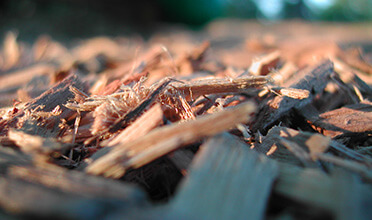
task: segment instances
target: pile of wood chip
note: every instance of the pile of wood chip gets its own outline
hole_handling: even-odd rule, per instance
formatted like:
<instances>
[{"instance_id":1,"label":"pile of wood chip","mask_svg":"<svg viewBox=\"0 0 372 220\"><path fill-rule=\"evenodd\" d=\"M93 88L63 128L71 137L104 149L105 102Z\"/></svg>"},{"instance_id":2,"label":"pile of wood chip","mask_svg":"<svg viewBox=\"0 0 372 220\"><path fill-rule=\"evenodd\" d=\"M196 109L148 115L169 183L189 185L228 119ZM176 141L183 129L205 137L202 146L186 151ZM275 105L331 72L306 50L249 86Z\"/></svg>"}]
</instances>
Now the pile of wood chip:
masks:
<instances>
[{"instance_id":1,"label":"pile of wood chip","mask_svg":"<svg viewBox=\"0 0 372 220\"><path fill-rule=\"evenodd\" d=\"M100 37L72 42L65 46L47 36L41 36L31 45L18 41L15 33L10 32L6 35L0 57L0 218L21 217L34 218L81 219L278 219L286 218L313 219L325 218L344 219L369 219L372 214L372 137L372 25L317 25L294 22L265 26L250 22L220 21L211 24L199 32L175 29L160 31L146 41L139 37Z\"/></svg>"}]
</instances>

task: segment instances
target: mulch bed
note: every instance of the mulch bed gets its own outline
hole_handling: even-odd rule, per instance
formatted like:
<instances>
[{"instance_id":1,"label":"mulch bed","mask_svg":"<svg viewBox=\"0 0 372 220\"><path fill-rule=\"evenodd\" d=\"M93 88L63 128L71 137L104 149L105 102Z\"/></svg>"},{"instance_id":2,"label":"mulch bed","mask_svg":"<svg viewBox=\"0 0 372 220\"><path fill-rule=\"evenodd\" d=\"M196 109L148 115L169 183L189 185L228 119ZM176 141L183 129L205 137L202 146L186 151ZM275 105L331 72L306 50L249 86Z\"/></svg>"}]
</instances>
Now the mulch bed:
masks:
<instances>
[{"instance_id":1,"label":"mulch bed","mask_svg":"<svg viewBox=\"0 0 372 220\"><path fill-rule=\"evenodd\" d=\"M197 32L181 29L163 29L146 41L139 37L100 37L72 42L67 47L47 36L41 36L31 45L18 41L16 34L10 32L6 35L0 57L0 197L0 218L113 219L280 219L286 218L305 219L369 219L372 213L369 207L372 203L372 44L371 40L372 26L368 24L311 24L296 22L261 25L253 22L233 21L218 21Z\"/></svg>"}]
</instances>

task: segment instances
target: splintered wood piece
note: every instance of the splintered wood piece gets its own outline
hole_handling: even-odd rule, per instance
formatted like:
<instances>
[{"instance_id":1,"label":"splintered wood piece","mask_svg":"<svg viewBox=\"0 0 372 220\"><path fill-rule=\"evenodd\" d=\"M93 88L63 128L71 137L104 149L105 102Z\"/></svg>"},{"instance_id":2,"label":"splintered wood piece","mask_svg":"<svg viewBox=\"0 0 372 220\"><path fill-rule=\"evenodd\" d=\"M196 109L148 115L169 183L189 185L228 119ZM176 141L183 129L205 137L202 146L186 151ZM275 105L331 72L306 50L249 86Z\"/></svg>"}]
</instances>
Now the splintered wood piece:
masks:
<instances>
[{"instance_id":1,"label":"splintered wood piece","mask_svg":"<svg viewBox=\"0 0 372 220\"><path fill-rule=\"evenodd\" d=\"M25 110L31 110L35 111L35 110L48 112L53 110L56 106L60 106L62 111L61 118L67 118L73 115L75 112L69 109L64 106L69 100L74 98L74 93L69 90L71 86L79 89L84 91L84 87L83 83L79 80L78 75L72 74L45 92L35 99L25 105ZM44 108L40 108L41 105Z\"/></svg>"},{"instance_id":2,"label":"splintered wood piece","mask_svg":"<svg viewBox=\"0 0 372 220\"><path fill-rule=\"evenodd\" d=\"M262 143L255 143L255 149L260 152L266 154L269 158L273 158L283 162L285 162L297 165L301 165L302 164L308 167L317 167L316 163L313 161L316 160L318 154L326 152L330 146L331 141L330 138L319 134L315 134L306 132L302 132L284 127L278 127L276 126L269 130L266 136L262 138Z\"/></svg>"},{"instance_id":3,"label":"splintered wood piece","mask_svg":"<svg viewBox=\"0 0 372 220\"><path fill-rule=\"evenodd\" d=\"M115 122L113 127L109 129L110 132L114 132L121 128L125 125L136 120L140 115L156 101L159 96L165 89L168 86L171 81L172 80L167 78L162 81L159 84L140 104L135 108L120 118Z\"/></svg>"},{"instance_id":4,"label":"splintered wood piece","mask_svg":"<svg viewBox=\"0 0 372 220\"><path fill-rule=\"evenodd\" d=\"M110 123L107 127L101 128L95 128L93 127L96 131L94 136L93 137L86 140L85 143L87 144L98 137L104 135L108 132L113 133L126 126L134 121L143 114L145 110L149 108L157 99L160 95L162 93L172 80L166 77L163 81L159 82L159 85L142 101L134 108L125 114L119 117L111 124Z\"/></svg>"},{"instance_id":5,"label":"splintered wood piece","mask_svg":"<svg viewBox=\"0 0 372 220\"><path fill-rule=\"evenodd\" d=\"M258 76L259 75L266 75L270 73L271 71L275 69L280 59L280 53L279 51L275 51L262 57L258 59L253 61L249 69L249 72L254 75Z\"/></svg>"},{"instance_id":6,"label":"splintered wood piece","mask_svg":"<svg viewBox=\"0 0 372 220\"><path fill-rule=\"evenodd\" d=\"M308 205L309 208L314 207L327 211L338 219L369 219L372 213L364 208L362 204L368 204L372 202L372 191L368 188L363 186L360 181L356 177L345 171L338 169L333 171L330 176L318 170L309 168L301 169L287 165L280 165L280 174L274 188L277 193Z\"/></svg>"},{"instance_id":7,"label":"splintered wood piece","mask_svg":"<svg viewBox=\"0 0 372 220\"><path fill-rule=\"evenodd\" d=\"M286 115L293 109L300 109L312 101L316 95L321 93L327 84L330 76L333 72L333 63L328 60L323 62L314 68L312 70L297 74L296 78L298 81L293 83L290 87L297 89L301 89L311 91L308 98L302 99L295 99L281 96L277 96L262 103L256 121L259 121L261 123L255 123L252 128L253 131L261 130L265 130L272 126L277 120Z\"/></svg>"},{"instance_id":8,"label":"splintered wood piece","mask_svg":"<svg viewBox=\"0 0 372 220\"><path fill-rule=\"evenodd\" d=\"M116 145L122 145L129 142L134 140L139 137L141 137L145 135L160 124L162 122L163 118L163 113L160 104L156 104L152 107L142 115L129 126L111 139L107 140L106 144L102 144L102 146L112 147Z\"/></svg>"},{"instance_id":9,"label":"splintered wood piece","mask_svg":"<svg viewBox=\"0 0 372 220\"><path fill-rule=\"evenodd\" d=\"M9 139L15 142L18 147L20 147L23 152L30 153L44 153L48 154L56 151L60 151L65 149L69 147L68 145L64 145L61 143L57 142L57 140L53 138L46 138L39 136L35 135L31 135L21 131L18 131L14 129L10 129L8 133Z\"/></svg>"},{"instance_id":10,"label":"splintered wood piece","mask_svg":"<svg viewBox=\"0 0 372 220\"><path fill-rule=\"evenodd\" d=\"M117 178L121 177L129 167L137 168L146 164L180 147L198 140L204 137L213 135L229 129L239 123L246 123L250 117L249 115L255 111L255 107L253 103L244 103L234 108L225 110L209 115L203 116L194 120L162 127L152 131L145 136L123 145L118 145L106 155L98 159L86 168L86 172L97 175L102 175Z\"/></svg>"},{"instance_id":11,"label":"splintered wood piece","mask_svg":"<svg viewBox=\"0 0 372 220\"><path fill-rule=\"evenodd\" d=\"M227 78L219 79L207 79L189 82L183 83L172 84L173 87L178 91L182 92L187 99L193 99L199 97L197 96L205 95L223 93L237 93L241 92L242 93L246 92L251 88L261 88L270 82L270 77L262 76L252 76L250 77L244 77L232 79Z\"/></svg>"},{"instance_id":12,"label":"splintered wood piece","mask_svg":"<svg viewBox=\"0 0 372 220\"><path fill-rule=\"evenodd\" d=\"M316 117L310 118L308 119L313 126L317 127L322 129L322 133L328 136L334 137L338 135L350 133L365 133L372 132L372 106L370 102L366 102L346 106L327 112L323 113Z\"/></svg>"},{"instance_id":13,"label":"splintered wood piece","mask_svg":"<svg viewBox=\"0 0 372 220\"><path fill-rule=\"evenodd\" d=\"M277 168L276 163L258 154L247 145L231 135L225 133L209 139L201 148L192 162L190 170L190 175L183 181L175 198L169 206L169 212L165 219L253 219L263 219L266 206L272 184L277 174Z\"/></svg>"},{"instance_id":14,"label":"splintered wood piece","mask_svg":"<svg viewBox=\"0 0 372 220\"><path fill-rule=\"evenodd\" d=\"M161 95L160 101L162 104L164 115L168 120L173 121L186 120L195 119L195 115L189 104L186 100L181 94L180 92L177 92L170 95L166 92L162 97Z\"/></svg>"},{"instance_id":15,"label":"splintered wood piece","mask_svg":"<svg viewBox=\"0 0 372 220\"><path fill-rule=\"evenodd\" d=\"M31 135L35 135L45 137L51 137L56 138L59 134L65 127L66 125L61 118L61 114L62 112L60 106L56 106L53 110L49 112L39 111L39 107L33 110L29 110L23 111L21 106L21 109L14 108L17 113L13 115L6 120L3 120L4 124L2 132L7 133L9 129L13 128L27 133ZM41 108L43 106L38 106Z\"/></svg>"}]
</instances>

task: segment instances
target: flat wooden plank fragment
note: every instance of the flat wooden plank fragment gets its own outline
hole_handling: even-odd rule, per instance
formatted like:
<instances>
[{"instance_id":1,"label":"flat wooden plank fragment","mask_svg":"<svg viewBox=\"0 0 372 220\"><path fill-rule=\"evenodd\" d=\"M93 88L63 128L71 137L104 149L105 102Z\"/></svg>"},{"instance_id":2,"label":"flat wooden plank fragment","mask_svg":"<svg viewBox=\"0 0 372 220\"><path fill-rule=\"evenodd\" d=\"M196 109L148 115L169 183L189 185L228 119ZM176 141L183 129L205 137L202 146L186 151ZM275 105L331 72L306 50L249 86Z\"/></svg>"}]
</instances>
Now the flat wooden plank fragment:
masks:
<instances>
[{"instance_id":1,"label":"flat wooden plank fragment","mask_svg":"<svg viewBox=\"0 0 372 220\"><path fill-rule=\"evenodd\" d=\"M222 134L210 138L200 149L193 161L190 170L190 174L182 183L178 193L170 205L168 214L166 219L205 219L209 220L216 219L263 219L268 198L272 185L277 173L277 167L275 162L267 159L252 150L244 143L228 134Z\"/></svg>"},{"instance_id":2,"label":"flat wooden plank fragment","mask_svg":"<svg viewBox=\"0 0 372 220\"><path fill-rule=\"evenodd\" d=\"M181 123L174 124L156 129L152 131L145 136L129 143L122 145L118 145L106 155L98 159L86 168L86 172L91 174L108 176L118 178L122 176L125 172L125 170L131 167L137 168L178 148L184 145L189 144L204 137L213 135L231 128L237 124L247 122L250 117L249 115L255 111L255 105L252 103L244 103L233 108L224 110L210 115L205 116Z\"/></svg>"},{"instance_id":3,"label":"flat wooden plank fragment","mask_svg":"<svg viewBox=\"0 0 372 220\"><path fill-rule=\"evenodd\" d=\"M363 208L364 205L371 204L372 200L372 191L361 183L360 179L350 173L340 169L333 170L330 176L316 169L297 169L287 165L283 165L280 170L280 174L277 182L275 185L274 190L278 193L297 201L299 201L307 205L309 209L312 207L316 207L328 211L330 215L338 219L369 219L372 213Z\"/></svg>"},{"instance_id":4,"label":"flat wooden plank fragment","mask_svg":"<svg viewBox=\"0 0 372 220\"><path fill-rule=\"evenodd\" d=\"M79 169L84 169L87 165L87 163L91 163L97 159L108 153L108 152L112 150L110 147L114 148L118 145L125 145L125 144L135 140L140 136L144 136L161 123L163 115L162 109L159 104L156 104L148 110L129 126L112 138L101 144L107 148L100 149L89 158L85 163L80 165Z\"/></svg>"}]
</instances>

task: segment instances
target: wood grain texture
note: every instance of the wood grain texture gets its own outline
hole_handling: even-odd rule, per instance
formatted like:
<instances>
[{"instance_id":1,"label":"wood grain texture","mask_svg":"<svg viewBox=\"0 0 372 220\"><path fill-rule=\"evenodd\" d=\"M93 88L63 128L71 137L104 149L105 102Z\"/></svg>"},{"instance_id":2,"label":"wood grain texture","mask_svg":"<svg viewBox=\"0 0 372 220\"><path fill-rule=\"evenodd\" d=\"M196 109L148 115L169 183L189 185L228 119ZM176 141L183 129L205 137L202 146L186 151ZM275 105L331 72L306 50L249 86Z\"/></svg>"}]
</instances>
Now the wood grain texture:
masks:
<instances>
[{"instance_id":1,"label":"wood grain texture","mask_svg":"<svg viewBox=\"0 0 372 220\"><path fill-rule=\"evenodd\" d=\"M252 150L247 145L228 134L225 133L211 138L202 146L191 165L190 175L184 180L174 200L169 207L170 211L165 219L204 219L209 220L216 219L263 219L268 197L274 180L277 173L277 167L274 161L268 160Z\"/></svg>"},{"instance_id":2,"label":"wood grain texture","mask_svg":"<svg viewBox=\"0 0 372 220\"><path fill-rule=\"evenodd\" d=\"M312 124L316 127L321 128L323 132L322 133L329 136L334 137L341 134L348 133L360 133L361 136L364 133L372 133L372 106L370 102L365 102L352 105L345 106L334 110L323 113L315 117L309 119L311 124Z\"/></svg>"},{"instance_id":3,"label":"wood grain texture","mask_svg":"<svg viewBox=\"0 0 372 220\"><path fill-rule=\"evenodd\" d=\"M327 174L315 169L300 169L286 165L281 165L280 174L277 182L275 185L274 190L278 193L295 200L303 202L309 207L316 207L325 210L337 219L370 219L371 211L364 210L362 205L371 204L372 200L371 198L372 192L369 188L365 187L356 176L346 171L339 169L334 169L329 176Z\"/></svg>"}]
</instances>

